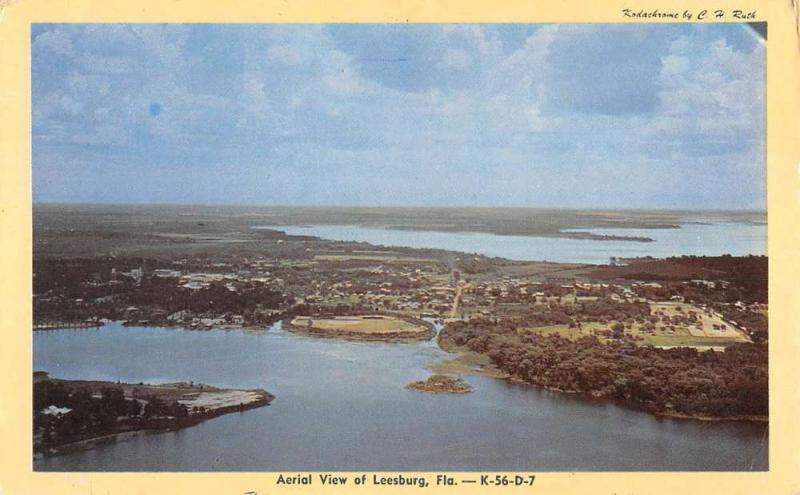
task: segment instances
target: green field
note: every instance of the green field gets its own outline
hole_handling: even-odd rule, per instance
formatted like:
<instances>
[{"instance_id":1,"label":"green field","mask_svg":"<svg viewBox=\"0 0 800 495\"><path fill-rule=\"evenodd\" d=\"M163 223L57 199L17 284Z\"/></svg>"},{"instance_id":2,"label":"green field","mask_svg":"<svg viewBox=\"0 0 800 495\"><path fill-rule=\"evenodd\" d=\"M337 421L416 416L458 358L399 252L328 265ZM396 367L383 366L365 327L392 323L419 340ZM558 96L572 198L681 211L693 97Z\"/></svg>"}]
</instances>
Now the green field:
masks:
<instances>
[{"instance_id":1,"label":"green field","mask_svg":"<svg viewBox=\"0 0 800 495\"><path fill-rule=\"evenodd\" d=\"M592 322L594 323L584 323L581 328L571 328L566 325L554 325L538 327L525 328L524 331L535 333L546 336L555 334L567 339L574 340L584 336L590 336L594 330L609 328L609 325L605 325Z\"/></svg>"},{"instance_id":2,"label":"green field","mask_svg":"<svg viewBox=\"0 0 800 495\"><path fill-rule=\"evenodd\" d=\"M736 338L716 337L693 336L685 329L676 329L676 335L658 335L642 334L635 330L632 334L643 339L638 341L639 345L674 347L684 346L691 347L727 346L742 341ZM609 329L613 323L605 325L600 323L584 323L581 328L570 328L566 325L555 325L539 327L526 328L522 330L547 336L554 334L572 340L576 340L581 337L592 335L593 330ZM630 335L632 330L626 329L626 333Z\"/></svg>"},{"instance_id":3,"label":"green field","mask_svg":"<svg viewBox=\"0 0 800 495\"><path fill-rule=\"evenodd\" d=\"M673 336L667 335L648 335L643 337L641 345L664 346L686 346L690 347L725 346L740 342L739 340L715 337L688 336L680 335Z\"/></svg>"},{"instance_id":4,"label":"green field","mask_svg":"<svg viewBox=\"0 0 800 495\"><path fill-rule=\"evenodd\" d=\"M351 316L346 317L322 318L298 317L292 320L292 325L301 328L310 328L320 330L342 331L360 333L383 333L427 331L425 327L411 323L402 319L388 316L373 317Z\"/></svg>"}]
</instances>

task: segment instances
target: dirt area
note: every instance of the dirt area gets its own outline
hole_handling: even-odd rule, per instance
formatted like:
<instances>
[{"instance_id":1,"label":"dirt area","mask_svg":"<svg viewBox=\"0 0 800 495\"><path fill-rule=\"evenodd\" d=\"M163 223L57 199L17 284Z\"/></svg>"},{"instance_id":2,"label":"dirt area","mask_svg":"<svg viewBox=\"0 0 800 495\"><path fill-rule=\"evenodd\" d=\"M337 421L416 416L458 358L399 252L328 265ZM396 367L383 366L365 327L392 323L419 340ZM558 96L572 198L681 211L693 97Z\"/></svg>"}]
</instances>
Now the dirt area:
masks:
<instances>
[{"instance_id":1,"label":"dirt area","mask_svg":"<svg viewBox=\"0 0 800 495\"><path fill-rule=\"evenodd\" d=\"M263 395L258 391L230 390L221 390L213 392L201 392L194 397L180 400L178 402L183 404L190 408L195 407L204 407L208 410L214 410L229 407L235 407L241 405L249 405L263 400Z\"/></svg>"}]
</instances>

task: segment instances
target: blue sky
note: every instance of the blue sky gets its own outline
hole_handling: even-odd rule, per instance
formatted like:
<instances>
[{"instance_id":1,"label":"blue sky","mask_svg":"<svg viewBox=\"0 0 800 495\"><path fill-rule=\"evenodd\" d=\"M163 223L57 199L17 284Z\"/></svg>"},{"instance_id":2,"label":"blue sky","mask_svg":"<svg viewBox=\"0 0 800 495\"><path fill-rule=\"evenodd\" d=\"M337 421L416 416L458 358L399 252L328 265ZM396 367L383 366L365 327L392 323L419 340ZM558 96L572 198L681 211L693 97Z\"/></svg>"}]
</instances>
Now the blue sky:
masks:
<instances>
[{"instance_id":1,"label":"blue sky","mask_svg":"<svg viewBox=\"0 0 800 495\"><path fill-rule=\"evenodd\" d=\"M385 205L763 209L765 205L764 122L764 44L747 28L738 24L582 25L203 25L41 24L32 26L33 200L43 202L279 204L284 205Z\"/></svg>"}]
</instances>

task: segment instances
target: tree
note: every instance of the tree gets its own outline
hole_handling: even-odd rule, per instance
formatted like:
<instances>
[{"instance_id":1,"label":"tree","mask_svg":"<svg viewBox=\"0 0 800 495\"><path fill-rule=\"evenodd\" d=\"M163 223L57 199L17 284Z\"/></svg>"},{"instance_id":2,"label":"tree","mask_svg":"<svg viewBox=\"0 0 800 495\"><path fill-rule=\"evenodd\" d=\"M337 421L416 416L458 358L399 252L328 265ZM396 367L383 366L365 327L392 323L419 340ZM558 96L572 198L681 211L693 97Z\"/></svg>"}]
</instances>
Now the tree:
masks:
<instances>
[{"instance_id":1,"label":"tree","mask_svg":"<svg viewBox=\"0 0 800 495\"><path fill-rule=\"evenodd\" d=\"M165 405L162 400L155 396L147 397L147 403L145 404L143 413L145 418L150 418L160 416L164 414Z\"/></svg>"}]
</instances>

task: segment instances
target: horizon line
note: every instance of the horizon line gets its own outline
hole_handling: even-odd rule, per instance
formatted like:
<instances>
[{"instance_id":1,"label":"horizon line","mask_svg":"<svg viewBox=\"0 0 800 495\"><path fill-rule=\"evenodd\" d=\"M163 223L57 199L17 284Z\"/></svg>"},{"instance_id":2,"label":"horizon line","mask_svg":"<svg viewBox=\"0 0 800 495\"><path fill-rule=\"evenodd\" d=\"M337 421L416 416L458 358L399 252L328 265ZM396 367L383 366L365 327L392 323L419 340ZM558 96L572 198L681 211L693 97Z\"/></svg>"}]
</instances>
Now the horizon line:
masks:
<instances>
[{"instance_id":1,"label":"horizon line","mask_svg":"<svg viewBox=\"0 0 800 495\"><path fill-rule=\"evenodd\" d=\"M178 202L97 202L75 201L32 201L32 206L59 206L63 205L82 206L126 206L139 207L146 206L177 207L181 206L190 207L279 208L294 208L303 209L326 208L355 209L465 209L522 209L557 210L578 210L601 211L613 210L632 211L650 211L655 210L662 211L725 212L739 212L768 213L767 208L718 208L696 207L587 207L565 206L547 206L473 205L376 205L307 204L303 205L254 203L200 203Z\"/></svg>"}]
</instances>

